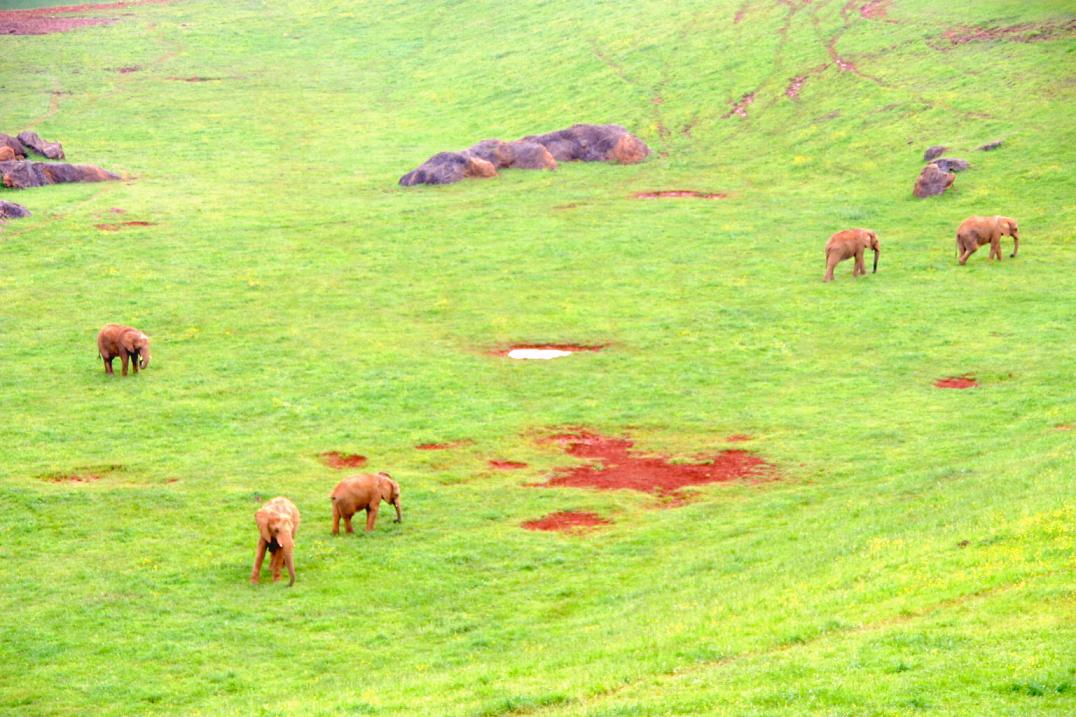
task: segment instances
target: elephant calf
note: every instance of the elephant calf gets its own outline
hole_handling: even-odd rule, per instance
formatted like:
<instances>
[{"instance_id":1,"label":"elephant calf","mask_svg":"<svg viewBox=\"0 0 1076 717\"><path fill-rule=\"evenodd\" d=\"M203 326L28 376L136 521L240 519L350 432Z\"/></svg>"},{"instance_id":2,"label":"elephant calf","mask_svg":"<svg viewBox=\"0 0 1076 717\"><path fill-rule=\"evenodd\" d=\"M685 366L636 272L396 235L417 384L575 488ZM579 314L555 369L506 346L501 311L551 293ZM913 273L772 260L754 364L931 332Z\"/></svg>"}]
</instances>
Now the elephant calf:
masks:
<instances>
[{"instance_id":1,"label":"elephant calf","mask_svg":"<svg viewBox=\"0 0 1076 717\"><path fill-rule=\"evenodd\" d=\"M300 514L294 503L285 497L276 497L269 501L254 514L259 533L256 555L251 577L251 583L258 583L265 552L269 551L271 555L270 565L274 582L279 581L282 566L286 564L290 578L289 587L295 583L294 556L294 538L300 523Z\"/></svg>"},{"instance_id":2,"label":"elephant calf","mask_svg":"<svg viewBox=\"0 0 1076 717\"><path fill-rule=\"evenodd\" d=\"M826 262L826 271L824 277L824 282L832 281L834 277L834 271L837 264L846 259L854 257L853 276L865 274L864 257L865 250L869 248L874 252L873 272L876 274L880 250L878 238L876 233L865 229L857 228L838 232L832 235L825 246Z\"/></svg>"},{"instance_id":3,"label":"elephant calf","mask_svg":"<svg viewBox=\"0 0 1076 717\"><path fill-rule=\"evenodd\" d=\"M351 521L353 515L360 510L366 510L366 531L373 531L380 504L383 499L395 506L397 524L402 521L399 484L384 472L376 474L363 474L340 481L331 494L333 509L333 520L332 535L338 535L340 518L344 519L347 533L354 533Z\"/></svg>"},{"instance_id":4,"label":"elephant calf","mask_svg":"<svg viewBox=\"0 0 1076 717\"><path fill-rule=\"evenodd\" d=\"M1009 235L1014 239L1014 248L1010 258L1015 258L1019 245L1019 234L1016 220L1002 216L983 217L979 216L973 216L965 220L959 225L956 237L957 251L960 265L964 265L971 254L987 243L991 245L990 258L1001 261L1000 236Z\"/></svg>"},{"instance_id":5,"label":"elephant calf","mask_svg":"<svg viewBox=\"0 0 1076 717\"><path fill-rule=\"evenodd\" d=\"M148 367L150 359L149 338L142 332L135 328L116 324L107 324L100 331L97 338L99 353L104 363L106 374L113 374L112 362L117 356L121 359L122 369L122 375L126 376L128 372L128 362L130 358L135 373Z\"/></svg>"}]
</instances>

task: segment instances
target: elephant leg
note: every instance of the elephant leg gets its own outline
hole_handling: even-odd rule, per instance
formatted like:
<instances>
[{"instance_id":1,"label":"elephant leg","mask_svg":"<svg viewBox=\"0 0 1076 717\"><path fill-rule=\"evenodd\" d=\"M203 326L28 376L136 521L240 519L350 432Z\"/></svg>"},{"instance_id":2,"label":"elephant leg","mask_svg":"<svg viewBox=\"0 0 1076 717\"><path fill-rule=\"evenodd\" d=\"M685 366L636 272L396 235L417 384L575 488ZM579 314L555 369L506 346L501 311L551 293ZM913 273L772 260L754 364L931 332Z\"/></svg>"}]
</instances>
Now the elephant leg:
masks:
<instances>
[{"instance_id":1,"label":"elephant leg","mask_svg":"<svg viewBox=\"0 0 1076 717\"><path fill-rule=\"evenodd\" d=\"M122 375L124 376L128 375L128 365L129 357L126 351L121 350L120 355L122 370Z\"/></svg>"},{"instance_id":2,"label":"elephant leg","mask_svg":"<svg viewBox=\"0 0 1076 717\"><path fill-rule=\"evenodd\" d=\"M113 375L114 373L112 364L113 358L106 358L102 357L105 369L105 373L109 375Z\"/></svg>"},{"instance_id":3,"label":"elephant leg","mask_svg":"<svg viewBox=\"0 0 1076 717\"><path fill-rule=\"evenodd\" d=\"M272 556L270 564L273 582L277 582L280 580L281 572L283 565L284 552L283 548L279 548Z\"/></svg>"},{"instance_id":4,"label":"elephant leg","mask_svg":"<svg viewBox=\"0 0 1076 717\"><path fill-rule=\"evenodd\" d=\"M855 255L853 271L853 276L860 275L865 275L865 267L863 258L865 250L861 249L856 251Z\"/></svg>"},{"instance_id":5,"label":"elephant leg","mask_svg":"<svg viewBox=\"0 0 1076 717\"><path fill-rule=\"evenodd\" d=\"M333 512L332 535L338 535L339 533L340 513L339 509L334 500L333 507Z\"/></svg>"},{"instance_id":6,"label":"elephant leg","mask_svg":"<svg viewBox=\"0 0 1076 717\"><path fill-rule=\"evenodd\" d=\"M836 266L839 262L838 256L833 252L827 254L827 265L824 277L824 282L829 282L834 280L834 273Z\"/></svg>"},{"instance_id":7,"label":"elephant leg","mask_svg":"<svg viewBox=\"0 0 1076 717\"><path fill-rule=\"evenodd\" d=\"M345 514L344 516L346 532L353 535L354 531L352 524L352 520L353 514Z\"/></svg>"},{"instance_id":8,"label":"elephant leg","mask_svg":"<svg viewBox=\"0 0 1076 717\"><path fill-rule=\"evenodd\" d=\"M251 582L255 584L259 582L260 574L267 545L263 538L259 538L254 565L251 575Z\"/></svg>"},{"instance_id":9,"label":"elephant leg","mask_svg":"<svg viewBox=\"0 0 1076 717\"><path fill-rule=\"evenodd\" d=\"M965 248L959 260L959 265L965 265L967 261L970 256L976 250L973 248Z\"/></svg>"},{"instance_id":10,"label":"elephant leg","mask_svg":"<svg viewBox=\"0 0 1076 717\"><path fill-rule=\"evenodd\" d=\"M369 532L373 531L376 522L379 506L377 505L367 509L366 531Z\"/></svg>"},{"instance_id":11,"label":"elephant leg","mask_svg":"<svg viewBox=\"0 0 1076 717\"><path fill-rule=\"evenodd\" d=\"M1001 261L1002 257L1000 247L1000 236L992 241L991 246L991 254L992 258L996 258L997 261Z\"/></svg>"},{"instance_id":12,"label":"elephant leg","mask_svg":"<svg viewBox=\"0 0 1076 717\"><path fill-rule=\"evenodd\" d=\"M139 356L136 354L131 354L131 364L133 372L136 374L139 372Z\"/></svg>"}]
</instances>

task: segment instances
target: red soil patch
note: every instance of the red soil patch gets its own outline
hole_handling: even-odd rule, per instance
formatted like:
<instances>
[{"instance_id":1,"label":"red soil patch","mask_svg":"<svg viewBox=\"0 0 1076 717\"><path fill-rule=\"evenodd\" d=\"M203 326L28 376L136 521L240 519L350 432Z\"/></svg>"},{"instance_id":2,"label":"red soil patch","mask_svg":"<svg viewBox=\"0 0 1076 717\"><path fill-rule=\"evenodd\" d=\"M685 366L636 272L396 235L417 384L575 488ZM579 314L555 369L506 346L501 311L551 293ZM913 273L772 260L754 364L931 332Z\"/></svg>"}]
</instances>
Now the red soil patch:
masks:
<instances>
[{"instance_id":1,"label":"red soil patch","mask_svg":"<svg viewBox=\"0 0 1076 717\"><path fill-rule=\"evenodd\" d=\"M938 388L953 389L966 389L980 386L973 376L963 376L948 377L935 380L934 386Z\"/></svg>"},{"instance_id":2,"label":"red soil patch","mask_svg":"<svg viewBox=\"0 0 1076 717\"><path fill-rule=\"evenodd\" d=\"M547 515L539 519L527 521L521 524L524 529L538 531L578 531L602 525L609 525L611 522L594 513L588 512L555 512Z\"/></svg>"},{"instance_id":3,"label":"red soil patch","mask_svg":"<svg viewBox=\"0 0 1076 717\"><path fill-rule=\"evenodd\" d=\"M460 439L455 441L438 443L425 443L416 445L414 449L422 451L431 451L448 450L459 447L473 445L474 441L470 439Z\"/></svg>"},{"instance_id":4,"label":"red soil patch","mask_svg":"<svg viewBox=\"0 0 1076 717\"><path fill-rule=\"evenodd\" d=\"M578 432L556 435L544 440L562 445L567 454L590 461L586 464L556 469L553 477L544 483L535 485L588 488L600 490L615 490L628 489L652 494L673 495L682 487L750 478L759 478L774 475L774 465L744 450L726 450L710 456L699 456L696 463L674 463L665 455L637 455L632 452L633 442L626 438L609 438L583 430Z\"/></svg>"},{"instance_id":5,"label":"red soil patch","mask_svg":"<svg viewBox=\"0 0 1076 717\"><path fill-rule=\"evenodd\" d=\"M723 120L735 115L745 119L748 115L747 108L755 99L755 92L749 92L742 96L729 112L722 116Z\"/></svg>"},{"instance_id":6,"label":"red soil patch","mask_svg":"<svg viewBox=\"0 0 1076 717\"><path fill-rule=\"evenodd\" d=\"M511 461L507 460L489 460L488 462L491 467L498 470L517 470L527 468L528 464L524 462Z\"/></svg>"},{"instance_id":7,"label":"red soil patch","mask_svg":"<svg viewBox=\"0 0 1076 717\"><path fill-rule=\"evenodd\" d=\"M108 210L108 211L115 214L125 214L126 210L117 207L113 207Z\"/></svg>"},{"instance_id":8,"label":"red soil patch","mask_svg":"<svg viewBox=\"0 0 1076 717\"><path fill-rule=\"evenodd\" d=\"M112 10L148 4L163 4L171 0L134 0L134 1L99 4L86 4L15 10L0 11L0 34L27 35L38 35L69 31L81 27L112 24L117 19L108 17L69 17L70 13L89 12L104 10Z\"/></svg>"},{"instance_id":9,"label":"red soil patch","mask_svg":"<svg viewBox=\"0 0 1076 717\"><path fill-rule=\"evenodd\" d=\"M165 79L173 81L178 81L191 83L210 82L220 81L225 78L216 77L196 76L182 77L170 76Z\"/></svg>"},{"instance_id":10,"label":"red soil patch","mask_svg":"<svg viewBox=\"0 0 1076 717\"><path fill-rule=\"evenodd\" d=\"M85 483L97 481L101 479L101 475L91 474L72 474L68 475L60 474L43 476L42 480L55 483Z\"/></svg>"},{"instance_id":11,"label":"red soil patch","mask_svg":"<svg viewBox=\"0 0 1076 717\"><path fill-rule=\"evenodd\" d=\"M1001 28L979 27L958 27L945 31L943 35L953 46L974 42L999 41L1026 43L1051 40L1076 33L1076 20L1041 23L1024 23Z\"/></svg>"},{"instance_id":12,"label":"red soil patch","mask_svg":"<svg viewBox=\"0 0 1076 717\"><path fill-rule=\"evenodd\" d=\"M883 19L887 16L891 0L871 0L859 8L859 12L862 17L869 19Z\"/></svg>"},{"instance_id":13,"label":"red soil patch","mask_svg":"<svg viewBox=\"0 0 1076 717\"><path fill-rule=\"evenodd\" d=\"M800 75L792 79L785 91L786 96L793 100L797 99L802 88L807 80L807 75Z\"/></svg>"},{"instance_id":14,"label":"red soil patch","mask_svg":"<svg viewBox=\"0 0 1076 717\"><path fill-rule=\"evenodd\" d=\"M847 71L856 72L857 70L856 66L850 61L840 56L837 51L836 46L837 38L833 38L827 45L827 49L830 56L833 61L841 71Z\"/></svg>"},{"instance_id":15,"label":"red soil patch","mask_svg":"<svg viewBox=\"0 0 1076 717\"><path fill-rule=\"evenodd\" d=\"M359 454L354 454L344 453L337 451L327 451L319 454L319 460L328 467L340 470L344 469L361 467L367 463L367 457Z\"/></svg>"},{"instance_id":16,"label":"red soil patch","mask_svg":"<svg viewBox=\"0 0 1076 717\"><path fill-rule=\"evenodd\" d=\"M140 71L143 69L141 66L133 65L131 66L126 66L118 68L117 71L122 74L128 74Z\"/></svg>"},{"instance_id":17,"label":"red soil patch","mask_svg":"<svg viewBox=\"0 0 1076 717\"><path fill-rule=\"evenodd\" d=\"M753 440L753 436L746 434L733 434L726 437L725 440L728 442L744 442Z\"/></svg>"},{"instance_id":18,"label":"red soil patch","mask_svg":"<svg viewBox=\"0 0 1076 717\"><path fill-rule=\"evenodd\" d=\"M721 193L715 193L701 192L693 190L657 190L659 191L637 192L633 196L637 199L687 198L704 199L722 199L727 198L727 194Z\"/></svg>"},{"instance_id":19,"label":"red soil patch","mask_svg":"<svg viewBox=\"0 0 1076 717\"><path fill-rule=\"evenodd\" d=\"M573 352L599 352L606 348L608 344L588 345L544 343L526 343L522 344L514 344L510 346L495 349L490 353L500 356L507 356L509 352L519 349L555 350Z\"/></svg>"},{"instance_id":20,"label":"red soil patch","mask_svg":"<svg viewBox=\"0 0 1076 717\"><path fill-rule=\"evenodd\" d=\"M156 223L145 221L126 221L128 222L114 223L110 223L96 224L95 226L98 230L115 232L125 227L141 227L154 226Z\"/></svg>"}]
</instances>

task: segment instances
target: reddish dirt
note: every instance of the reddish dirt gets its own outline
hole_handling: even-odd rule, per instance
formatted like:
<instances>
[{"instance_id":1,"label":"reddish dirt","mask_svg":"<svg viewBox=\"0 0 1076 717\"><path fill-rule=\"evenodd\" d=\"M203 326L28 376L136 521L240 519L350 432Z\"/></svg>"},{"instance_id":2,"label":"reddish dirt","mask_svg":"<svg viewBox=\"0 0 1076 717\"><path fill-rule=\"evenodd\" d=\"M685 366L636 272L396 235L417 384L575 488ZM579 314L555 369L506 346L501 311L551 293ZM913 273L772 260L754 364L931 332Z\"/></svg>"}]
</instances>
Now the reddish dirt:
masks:
<instances>
[{"instance_id":1,"label":"reddish dirt","mask_svg":"<svg viewBox=\"0 0 1076 717\"><path fill-rule=\"evenodd\" d=\"M611 522L594 513L588 512L555 512L538 519L522 522L523 529L538 531L582 531L604 525L609 525Z\"/></svg>"},{"instance_id":2,"label":"reddish dirt","mask_svg":"<svg viewBox=\"0 0 1076 717\"><path fill-rule=\"evenodd\" d=\"M802 88L807 80L807 75L800 75L791 79L791 80L785 91L786 96L793 100L797 99Z\"/></svg>"},{"instance_id":3,"label":"reddish dirt","mask_svg":"<svg viewBox=\"0 0 1076 717\"><path fill-rule=\"evenodd\" d=\"M133 65L131 66L126 66L117 68L117 72L124 74L128 74L140 71L143 69L141 66Z\"/></svg>"},{"instance_id":4,"label":"reddish dirt","mask_svg":"<svg viewBox=\"0 0 1076 717\"><path fill-rule=\"evenodd\" d=\"M568 455L589 460L586 464L556 469L553 477L538 486L573 487L607 490L629 489L652 494L675 495L679 489L689 486L742 479L771 477L775 475L774 465L744 450L725 450L712 455L697 457L698 463L673 462L665 455L638 455L631 451L634 442L626 438L609 438L583 429L577 432L555 435L543 440L561 445Z\"/></svg>"},{"instance_id":5,"label":"reddish dirt","mask_svg":"<svg viewBox=\"0 0 1076 717\"><path fill-rule=\"evenodd\" d=\"M489 460L488 462L491 467L498 470L517 470L527 468L529 464L523 462L504 460Z\"/></svg>"},{"instance_id":6,"label":"reddish dirt","mask_svg":"<svg viewBox=\"0 0 1076 717\"><path fill-rule=\"evenodd\" d=\"M725 440L728 442L744 442L753 440L753 436L746 434L733 434L726 437Z\"/></svg>"},{"instance_id":7,"label":"reddish dirt","mask_svg":"<svg viewBox=\"0 0 1076 717\"><path fill-rule=\"evenodd\" d=\"M42 479L54 483L85 483L97 481L101 479L101 475L91 474L72 474L68 475L62 474L55 474L42 477Z\"/></svg>"},{"instance_id":8,"label":"reddish dirt","mask_svg":"<svg viewBox=\"0 0 1076 717\"><path fill-rule=\"evenodd\" d=\"M1071 424L1059 424L1055 426L1055 430L1064 431L1070 431L1074 429L1074 426Z\"/></svg>"},{"instance_id":9,"label":"reddish dirt","mask_svg":"<svg viewBox=\"0 0 1076 717\"><path fill-rule=\"evenodd\" d=\"M81 27L112 24L117 18L105 17L89 17L67 16L72 13L89 12L104 10L113 10L148 4L164 4L172 0L131 0L133 1L96 4L86 4L15 10L0 11L0 34L27 35L38 35L69 31Z\"/></svg>"},{"instance_id":10,"label":"reddish dirt","mask_svg":"<svg viewBox=\"0 0 1076 717\"><path fill-rule=\"evenodd\" d=\"M337 451L327 451L319 454L318 459L325 465L331 468L338 470L361 467L367 463L367 457L359 454L354 454L344 453Z\"/></svg>"},{"instance_id":11,"label":"reddish dirt","mask_svg":"<svg viewBox=\"0 0 1076 717\"><path fill-rule=\"evenodd\" d=\"M705 199L725 199L729 195L722 193L717 193L703 192L692 190L656 190L658 191L638 192L633 195L636 199L686 198Z\"/></svg>"},{"instance_id":12,"label":"reddish dirt","mask_svg":"<svg viewBox=\"0 0 1076 717\"><path fill-rule=\"evenodd\" d=\"M857 72L856 66L850 61L840 56L837 51L836 46L837 38L833 38L827 45L827 49L830 56L833 61L841 71Z\"/></svg>"},{"instance_id":13,"label":"reddish dirt","mask_svg":"<svg viewBox=\"0 0 1076 717\"><path fill-rule=\"evenodd\" d=\"M216 77L196 76L182 77L170 76L165 79L173 81L179 81L191 83L209 82L220 81L225 78Z\"/></svg>"},{"instance_id":14,"label":"reddish dirt","mask_svg":"<svg viewBox=\"0 0 1076 717\"><path fill-rule=\"evenodd\" d=\"M146 227L156 225L152 222L136 220L118 223L110 223L96 224L95 226L98 230L115 232L120 230L125 227Z\"/></svg>"},{"instance_id":15,"label":"reddish dirt","mask_svg":"<svg viewBox=\"0 0 1076 717\"><path fill-rule=\"evenodd\" d=\"M474 441L470 439L460 439L455 441L438 443L425 443L416 445L414 449L422 451L431 451L448 450L459 447L473 445Z\"/></svg>"},{"instance_id":16,"label":"reddish dirt","mask_svg":"<svg viewBox=\"0 0 1076 717\"><path fill-rule=\"evenodd\" d=\"M179 478L174 477L170 477L165 480L166 485L167 484L173 484L179 482Z\"/></svg>"},{"instance_id":17,"label":"reddish dirt","mask_svg":"<svg viewBox=\"0 0 1076 717\"><path fill-rule=\"evenodd\" d=\"M511 351L519 349L556 350L574 352L598 352L607 348L608 344L587 345L569 344L541 343L525 343L523 344L515 344L505 347L495 349L490 352L498 356L506 356Z\"/></svg>"},{"instance_id":18,"label":"reddish dirt","mask_svg":"<svg viewBox=\"0 0 1076 717\"><path fill-rule=\"evenodd\" d=\"M888 13L891 4L891 0L871 0L859 8L859 12L862 17L869 19L885 19Z\"/></svg>"},{"instance_id":19,"label":"reddish dirt","mask_svg":"<svg viewBox=\"0 0 1076 717\"><path fill-rule=\"evenodd\" d=\"M741 6L737 11L734 17L734 24L739 24L743 20L746 15L749 8L750 0L745 0Z\"/></svg>"},{"instance_id":20,"label":"reddish dirt","mask_svg":"<svg viewBox=\"0 0 1076 717\"><path fill-rule=\"evenodd\" d=\"M745 119L748 116L747 107L753 103L755 99L755 92L749 92L742 96L735 104L729 112L722 116L723 120L735 115Z\"/></svg>"},{"instance_id":21,"label":"reddish dirt","mask_svg":"<svg viewBox=\"0 0 1076 717\"><path fill-rule=\"evenodd\" d=\"M934 386L938 388L953 389L966 389L980 386L975 378L967 375L962 376L948 377L935 380Z\"/></svg>"},{"instance_id":22,"label":"reddish dirt","mask_svg":"<svg viewBox=\"0 0 1076 717\"><path fill-rule=\"evenodd\" d=\"M110 213L119 214L125 214L126 210L117 207L113 207L108 210Z\"/></svg>"},{"instance_id":23,"label":"reddish dirt","mask_svg":"<svg viewBox=\"0 0 1076 717\"><path fill-rule=\"evenodd\" d=\"M1004 27L971 27L965 26L950 29L942 34L953 46L974 42L1000 41L1024 43L1052 40L1076 33L1076 20L1041 23L1025 23Z\"/></svg>"}]
</instances>

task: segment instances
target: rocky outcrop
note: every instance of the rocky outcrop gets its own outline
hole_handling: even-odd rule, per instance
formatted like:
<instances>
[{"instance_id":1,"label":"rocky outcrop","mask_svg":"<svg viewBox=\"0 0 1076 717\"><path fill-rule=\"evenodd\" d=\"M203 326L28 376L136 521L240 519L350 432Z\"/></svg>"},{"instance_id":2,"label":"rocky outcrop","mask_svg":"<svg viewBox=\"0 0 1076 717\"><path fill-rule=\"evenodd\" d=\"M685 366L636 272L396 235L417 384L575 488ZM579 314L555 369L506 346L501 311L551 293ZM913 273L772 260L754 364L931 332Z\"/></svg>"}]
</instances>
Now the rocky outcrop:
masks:
<instances>
[{"instance_id":1,"label":"rocky outcrop","mask_svg":"<svg viewBox=\"0 0 1076 717\"><path fill-rule=\"evenodd\" d=\"M18 136L18 141L35 152L49 159L55 160L64 159L65 156L61 144L57 142L49 142L40 137L36 132L28 131L23 131Z\"/></svg>"},{"instance_id":2,"label":"rocky outcrop","mask_svg":"<svg viewBox=\"0 0 1076 717\"><path fill-rule=\"evenodd\" d=\"M496 170L511 168L555 170L559 161L613 161L621 163L634 163L642 161L651 152L645 143L618 125L579 125L543 135L535 135L509 142L494 139L484 140L461 152L444 152L433 156L419 167L403 176L398 182L404 187L419 184L449 184L468 177L483 177L496 176Z\"/></svg>"},{"instance_id":3,"label":"rocky outcrop","mask_svg":"<svg viewBox=\"0 0 1076 717\"><path fill-rule=\"evenodd\" d=\"M61 163L46 163L27 161L2 161L0 165L0 182L5 188L19 189L74 182L94 182L112 180L120 180L119 176L97 167L89 165L76 165Z\"/></svg>"},{"instance_id":4,"label":"rocky outcrop","mask_svg":"<svg viewBox=\"0 0 1076 717\"><path fill-rule=\"evenodd\" d=\"M942 194L954 183L956 175L950 172L945 172L933 163L925 166L916 181L913 192L916 197L923 198Z\"/></svg>"},{"instance_id":5,"label":"rocky outcrop","mask_svg":"<svg viewBox=\"0 0 1076 717\"><path fill-rule=\"evenodd\" d=\"M6 219L27 217L31 215L31 212L21 205L14 203L0 200L0 220Z\"/></svg>"},{"instance_id":6,"label":"rocky outcrop","mask_svg":"<svg viewBox=\"0 0 1076 717\"><path fill-rule=\"evenodd\" d=\"M26 157L27 150L23 144L16 138L6 134L0 133L0 148L6 147L10 149L14 159L22 159Z\"/></svg>"},{"instance_id":7,"label":"rocky outcrop","mask_svg":"<svg viewBox=\"0 0 1076 717\"><path fill-rule=\"evenodd\" d=\"M942 157L931 162L931 163L943 172L962 172L972 165L961 159L954 157Z\"/></svg>"}]
</instances>

